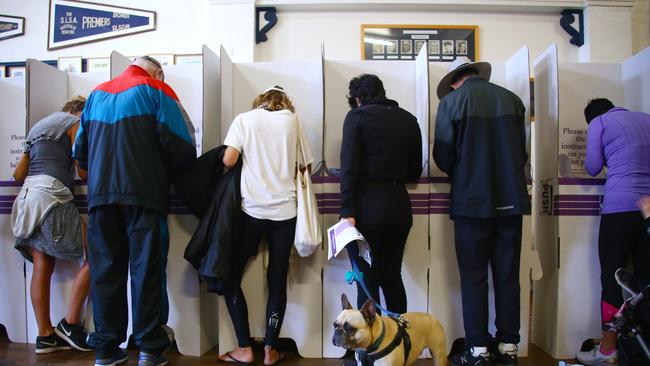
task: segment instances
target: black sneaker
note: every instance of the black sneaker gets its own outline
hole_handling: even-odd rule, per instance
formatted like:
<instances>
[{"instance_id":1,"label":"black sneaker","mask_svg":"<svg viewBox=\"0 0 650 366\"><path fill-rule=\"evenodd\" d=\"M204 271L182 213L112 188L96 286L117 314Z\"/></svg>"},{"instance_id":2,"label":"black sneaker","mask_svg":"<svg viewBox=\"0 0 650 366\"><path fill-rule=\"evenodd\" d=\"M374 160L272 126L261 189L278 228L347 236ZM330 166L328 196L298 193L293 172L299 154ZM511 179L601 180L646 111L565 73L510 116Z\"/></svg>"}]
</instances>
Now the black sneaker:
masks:
<instances>
[{"instance_id":1,"label":"black sneaker","mask_svg":"<svg viewBox=\"0 0 650 366\"><path fill-rule=\"evenodd\" d=\"M495 349L491 350L492 364L494 366L518 366L517 355L518 350L515 345L514 350L505 351L505 353L501 353L495 346Z\"/></svg>"},{"instance_id":2,"label":"black sneaker","mask_svg":"<svg viewBox=\"0 0 650 366\"><path fill-rule=\"evenodd\" d=\"M71 349L67 342L61 338L54 332L52 335L44 337L38 336L37 335L36 342L35 354L45 354L57 351L63 350L67 350Z\"/></svg>"},{"instance_id":3,"label":"black sneaker","mask_svg":"<svg viewBox=\"0 0 650 366\"><path fill-rule=\"evenodd\" d=\"M453 355L450 360L450 366L491 366L490 361L490 356L488 352L483 353L477 357L473 356L472 352L472 348L468 348L460 354Z\"/></svg>"},{"instance_id":4,"label":"black sneaker","mask_svg":"<svg viewBox=\"0 0 650 366\"><path fill-rule=\"evenodd\" d=\"M138 366L163 366L168 364L168 360L164 355L156 356L152 354L147 353L140 351L139 357Z\"/></svg>"},{"instance_id":5,"label":"black sneaker","mask_svg":"<svg viewBox=\"0 0 650 366\"><path fill-rule=\"evenodd\" d=\"M119 348L114 354L108 357L102 358L97 358L100 356L96 356L95 366L114 366L128 362L128 354L124 349Z\"/></svg>"},{"instance_id":6,"label":"black sneaker","mask_svg":"<svg viewBox=\"0 0 650 366\"><path fill-rule=\"evenodd\" d=\"M94 350L86 343L87 333L85 329L81 323L75 324L68 324L64 317L57 325L54 331L61 338L71 346L78 350L86 352Z\"/></svg>"}]
</instances>

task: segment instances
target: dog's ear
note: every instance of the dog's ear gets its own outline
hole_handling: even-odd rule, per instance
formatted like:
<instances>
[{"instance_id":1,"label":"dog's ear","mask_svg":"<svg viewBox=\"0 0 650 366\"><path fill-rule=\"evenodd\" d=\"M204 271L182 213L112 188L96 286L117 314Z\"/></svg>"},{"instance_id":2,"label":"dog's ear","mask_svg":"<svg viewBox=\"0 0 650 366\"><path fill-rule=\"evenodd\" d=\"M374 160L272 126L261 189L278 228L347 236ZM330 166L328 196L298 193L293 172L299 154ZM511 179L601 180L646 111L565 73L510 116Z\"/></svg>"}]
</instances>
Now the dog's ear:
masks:
<instances>
[{"instance_id":1,"label":"dog's ear","mask_svg":"<svg viewBox=\"0 0 650 366\"><path fill-rule=\"evenodd\" d=\"M364 303L360 311L361 311L362 314L365 320L369 325L373 323L375 319L376 315L376 304L374 300L373 299L369 299L364 302Z\"/></svg>"},{"instance_id":2,"label":"dog's ear","mask_svg":"<svg viewBox=\"0 0 650 366\"><path fill-rule=\"evenodd\" d=\"M353 309L345 293L344 292L341 296L342 311L343 310L348 310Z\"/></svg>"}]
</instances>

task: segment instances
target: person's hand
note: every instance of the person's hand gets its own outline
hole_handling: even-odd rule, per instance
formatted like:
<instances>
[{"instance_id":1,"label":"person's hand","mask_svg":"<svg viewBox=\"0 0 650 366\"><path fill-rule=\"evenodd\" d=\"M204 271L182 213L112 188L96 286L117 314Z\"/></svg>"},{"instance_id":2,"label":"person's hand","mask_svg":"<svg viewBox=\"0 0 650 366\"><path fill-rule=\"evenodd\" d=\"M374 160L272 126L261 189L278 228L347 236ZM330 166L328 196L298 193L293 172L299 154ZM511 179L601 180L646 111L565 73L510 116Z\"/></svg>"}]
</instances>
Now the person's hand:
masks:
<instances>
[{"instance_id":1,"label":"person's hand","mask_svg":"<svg viewBox=\"0 0 650 366\"><path fill-rule=\"evenodd\" d=\"M341 220L346 220L350 222L353 226L356 226L356 219L353 217L341 217L340 221Z\"/></svg>"},{"instance_id":2,"label":"person's hand","mask_svg":"<svg viewBox=\"0 0 650 366\"><path fill-rule=\"evenodd\" d=\"M643 196L637 203L639 207L640 208L644 218L646 218L650 217L650 196Z\"/></svg>"}]
</instances>

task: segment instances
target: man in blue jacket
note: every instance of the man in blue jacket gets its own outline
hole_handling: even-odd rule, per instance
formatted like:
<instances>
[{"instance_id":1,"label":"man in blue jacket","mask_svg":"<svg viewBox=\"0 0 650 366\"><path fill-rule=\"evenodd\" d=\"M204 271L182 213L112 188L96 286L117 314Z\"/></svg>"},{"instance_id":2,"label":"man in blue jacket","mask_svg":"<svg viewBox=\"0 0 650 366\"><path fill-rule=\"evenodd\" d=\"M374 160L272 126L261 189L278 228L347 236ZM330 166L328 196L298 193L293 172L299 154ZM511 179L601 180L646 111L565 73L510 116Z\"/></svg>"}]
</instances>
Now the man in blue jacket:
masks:
<instances>
[{"instance_id":1,"label":"man in blue jacket","mask_svg":"<svg viewBox=\"0 0 650 366\"><path fill-rule=\"evenodd\" d=\"M513 93L488 81L491 73L491 64L483 62L473 63L463 56L451 63L448 74L439 83L437 93L441 100L437 112L433 158L440 169L449 175L451 181L450 204L450 215L454 222L456 254L460 273L464 324L467 350L451 359L451 365L489 366L491 357L496 365L516 365L520 323L520 298L519 275L522 228L522 215L530 212L525 175L526 154L525 108L520 99ZM488 351L491 339L488 329L488 264L492 268L495 297L497 346Z\"/></svg>"},{"instance_id":2,"label":"man in blue jacket","mask_svg":"<svg viewBox=\"0 0 650 366\"><path fill-rule=\"evenodd\" d=\"M170 342L164 328L168 303L165 285L166 258L169 247L169 237L166 217L169 205L169 177L191 164L196 158L193 127L175 92L165 83L162 67L155 59L145 56L136 59L120 76L97 87L90 95L81 118L81 123L73 150L80 167L88 171L89 245L88 249L95 328L88 341L96 348L96 365L116 365L127 361L127 353L118 346L125 340L128 321L127 298L127 276L130 269L132 302L133 336L141 351L139 362L141 366L162 365L167 362L163 354Z\"/></svg>"}]
</instances>

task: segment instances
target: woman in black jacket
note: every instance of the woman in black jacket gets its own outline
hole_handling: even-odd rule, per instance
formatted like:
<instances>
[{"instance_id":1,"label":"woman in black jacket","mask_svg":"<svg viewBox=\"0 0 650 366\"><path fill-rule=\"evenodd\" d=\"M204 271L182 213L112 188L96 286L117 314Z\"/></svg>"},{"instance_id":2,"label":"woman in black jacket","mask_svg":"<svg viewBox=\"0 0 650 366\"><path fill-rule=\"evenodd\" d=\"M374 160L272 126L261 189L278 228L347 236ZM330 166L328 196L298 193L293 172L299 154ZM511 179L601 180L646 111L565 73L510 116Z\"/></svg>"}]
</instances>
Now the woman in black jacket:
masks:
<instances>
[{"instance_id":1,"label":"woman in black jacket","mask_svg":"<svg viewBox=\"0 0 650 366\"><path fill-rule=\"evenodd\" d=\"M422 171L422 137L416 118L410 113L399 107L398 103L386 98L382 81L375 75L364 74L350 80L348 100L351 108L344 122L341 152L341 219L347 219L355 225L368 241L372 255L372 267L353 251L349 253L364 274L364 280L373 298L379 302L379 289L382 289L388 311L405 314L407 308L406 294L401 276L401 265L406 242L412 223L411 201L404 183L419 179ZM357 301L359 309L368 297L359 286Z\"/></svg>"}]
</instances>

